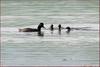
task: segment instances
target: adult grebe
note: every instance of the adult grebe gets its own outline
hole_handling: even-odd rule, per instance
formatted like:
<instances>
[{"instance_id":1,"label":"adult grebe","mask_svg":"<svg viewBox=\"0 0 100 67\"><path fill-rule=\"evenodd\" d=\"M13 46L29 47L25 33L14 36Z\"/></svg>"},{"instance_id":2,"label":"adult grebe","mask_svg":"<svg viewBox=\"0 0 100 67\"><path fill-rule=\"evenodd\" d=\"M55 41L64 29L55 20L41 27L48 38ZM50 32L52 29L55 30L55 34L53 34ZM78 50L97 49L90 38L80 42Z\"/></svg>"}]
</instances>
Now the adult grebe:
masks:
<instances>
[{"instance_id":1,"label":"adult grebe","mask_svg":"<svg viewBox=\"0 0 100 67\"><path fill-rule=\"evenodd\" d=\"M37 28L38 29L30 28L19 29L19 32L41 32L41 28L44 28L44 23L40 23Z\"/></svg>"}]
</instances>

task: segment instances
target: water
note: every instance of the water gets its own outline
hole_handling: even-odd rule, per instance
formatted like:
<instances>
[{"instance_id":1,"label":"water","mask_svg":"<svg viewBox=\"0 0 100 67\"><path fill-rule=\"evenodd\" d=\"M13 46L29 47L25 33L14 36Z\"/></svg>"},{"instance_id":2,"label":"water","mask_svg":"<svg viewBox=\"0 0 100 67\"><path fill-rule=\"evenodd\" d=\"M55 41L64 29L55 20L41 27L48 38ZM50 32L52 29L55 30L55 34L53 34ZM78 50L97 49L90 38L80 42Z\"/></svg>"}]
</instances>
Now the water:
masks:
<instances>
[{"instance_id":1,"label":"water","mask_svg":"<svg viewBox=\"0 0 100 67\"><path fill-rule=\"evenodd\" d=\"M45 65L49 66L56 65L56 66L61 65L65 66L74 65L99 65L99 0L54 0L9 0L2 0L1 3L1 48L1 63L2 65L11 66L21 66L19 65L26 66L24 65L32 66L39 65L37 66ZM45 26L47 29L42 29L44 36L37 36L39 35L35 32L36 33L30 33L18 32L18 29L21 28L29 27L32 28L36 28L37 26L40 22L44 22ZM74 28L69 34L66 33L66 29L63 29L60 34L58 30L56 30L53 32L52 33L49 29L50 24L54 24L55 28L57 28L58 24L62 24L63 27L71 26L69 27ZM80 30L75 30L78 29Z\"/></svg>"}]
</instances>

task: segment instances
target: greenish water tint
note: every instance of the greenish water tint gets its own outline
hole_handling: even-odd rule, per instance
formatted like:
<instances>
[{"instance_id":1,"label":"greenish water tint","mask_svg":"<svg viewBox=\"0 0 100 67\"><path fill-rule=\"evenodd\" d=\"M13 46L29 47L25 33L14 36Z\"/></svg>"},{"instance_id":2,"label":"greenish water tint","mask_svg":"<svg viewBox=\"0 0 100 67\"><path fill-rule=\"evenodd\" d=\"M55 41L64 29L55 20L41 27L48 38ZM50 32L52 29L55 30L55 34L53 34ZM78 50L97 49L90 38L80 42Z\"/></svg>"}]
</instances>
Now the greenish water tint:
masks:
<instances>
[{"instance_id":1,"label":"greenish water tint","mask_svg":"<svg viewBox=\"0 0 100 67\"><path fill-rule=\"evenodd\" d=\"M66 66L73 65L99 65L99 0L1 0L1 40L1 57L2 65L6 65L11 66L15 65L16 66L23 65L21 66L27 65L31 66L38 65L57 65L55 66L62 65ZM57 29L54 32L52 32L49 30L42 29L42 31L44 34L44 36L38 36L38 34L36 33L26 33L18 32L18 30L19 28L30 27L32 28L37 26L40 22L44 22L46 28L49 29L50 24L55 24L53 25L57 28L58 24L62 24L63 27L71 26L69 27L73 28L83 28L79 30L73 30L68 34L67 35L66 30L62 30L60 34Z\"/></svg>"}]
</instances>

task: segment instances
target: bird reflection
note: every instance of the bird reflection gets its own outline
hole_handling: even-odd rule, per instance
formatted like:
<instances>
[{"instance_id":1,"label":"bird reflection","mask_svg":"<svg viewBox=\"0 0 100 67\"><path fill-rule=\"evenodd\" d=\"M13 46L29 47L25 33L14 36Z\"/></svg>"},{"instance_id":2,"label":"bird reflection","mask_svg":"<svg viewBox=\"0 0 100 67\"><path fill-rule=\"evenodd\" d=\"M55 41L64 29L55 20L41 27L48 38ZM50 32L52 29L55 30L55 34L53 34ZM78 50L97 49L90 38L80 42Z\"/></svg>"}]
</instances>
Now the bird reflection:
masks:
<instances>
[{"instance_id":1,"label":"bird reflection","mask_svg":"<svg viewBox=\"0 0 100 67\"><path fill-rule=\"evenodd\" d=\"M38 36L44 37L42 36L44 36L44 32L40 32L42 31L38 32Z\"/></svg>"},{"instance_id":2,"label":"bird reflection","mask_svg":"<svg viewBox=\"0 0 100 67\"><path fill-rule=\"evenodd\" d=\"M58 31L58 34L61 35L61 31Z\"/></svg>"}]
</instances>

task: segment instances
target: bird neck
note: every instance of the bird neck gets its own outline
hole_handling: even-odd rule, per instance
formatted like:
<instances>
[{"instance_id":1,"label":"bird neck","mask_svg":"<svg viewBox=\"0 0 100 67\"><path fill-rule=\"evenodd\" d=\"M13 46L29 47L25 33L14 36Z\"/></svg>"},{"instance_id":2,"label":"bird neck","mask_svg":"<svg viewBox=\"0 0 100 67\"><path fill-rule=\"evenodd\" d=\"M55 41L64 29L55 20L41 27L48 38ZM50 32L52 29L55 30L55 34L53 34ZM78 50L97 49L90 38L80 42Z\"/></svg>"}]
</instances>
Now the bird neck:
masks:
<instances>
[{"instance_id":1,"label":"bird neck","mask_svg":"<svg viewBox=\"0 0 100 67\"><path fill-rule=\"evenodd\" d=\"M41 28L43 27L39 26L38 25L38 29L37 27L38 31L41 31Z\"/></svg>"}]
</instances>

